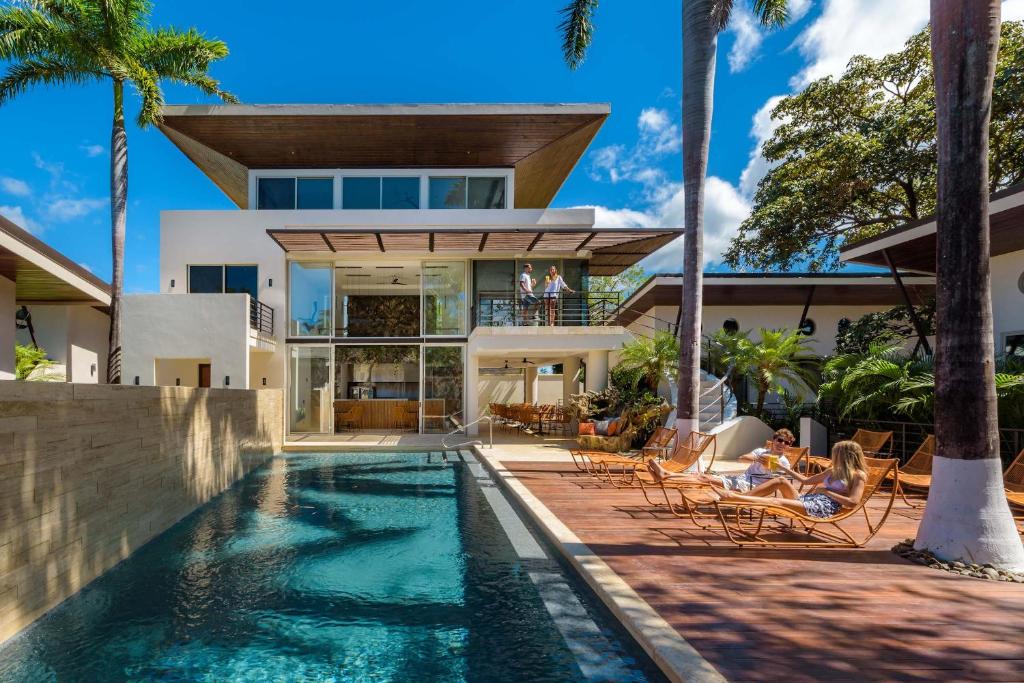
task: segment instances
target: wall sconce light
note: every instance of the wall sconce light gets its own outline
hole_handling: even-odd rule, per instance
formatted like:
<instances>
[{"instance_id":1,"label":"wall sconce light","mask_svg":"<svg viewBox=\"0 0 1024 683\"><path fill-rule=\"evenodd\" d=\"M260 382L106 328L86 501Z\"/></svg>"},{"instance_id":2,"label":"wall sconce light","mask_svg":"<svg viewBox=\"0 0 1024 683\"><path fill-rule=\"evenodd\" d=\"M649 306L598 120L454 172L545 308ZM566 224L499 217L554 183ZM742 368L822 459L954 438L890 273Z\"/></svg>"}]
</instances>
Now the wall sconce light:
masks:
<instances>
[{"instance_id":1,"label":"wall sconce light","mask_svg":"<svg viewBox=\"0 0 1024 683\"><path fill-rule=\"evenodd\" d=\"M90 367L91 376L95 376L97 371L97 365L96 363L92 363Z\"/></svg>"},{"instance_id":2,"label":"wall sconce light","mask_svg":"<svg viewBox=\"0 0 1024 683\"><path fill-rule=\"evenodd\" d=\"M135 376L134 379L134 383L135 385L139 385L140 383L140 378L139 376Z\"/></svg>"},{"instance_id":3,"label":"wall sconce light","mask_svg":"<svg viewBox=\"0 0 1024 683\"><path fill-rule=\"evenodd\" d=\"M225 376L224 381L224 386L230 386L230 376Z\"/></svg>"},{"instance_id":4,"label":"wall sconce light","mask_svg":"<svg viewBox=\"0 0 1024 683\"><path fill-rule=\"evenodd\" d=\"M274 279L270 278L268 280L268 286L272 288L273 286L273 280Z\"/></svg>"},{"instance_id":5,"label":"wall sconce light","mask_svg":"<svg viewBox=\"0 0 1024 683\"><path fill-rule=\"evenodd\" d=\"M264 376L262 379L262 385L265 386L267 385L267 380Z\"/></svg>"},{"instance_id":6,"label":"wall sconce light","mask_svg":"<svg viewBox=\"0 0 1024 683\"><path fill-rule=\"evenodd\" d=\"M181 381L180 378L176 378L175 382L175 386L179 386L181 385Z\"/></svg>"},{"instance_id":7,"label":"wall sconce light","mask_svg":"<svg viewBox=\"0 0 1024 683\"><path fill-rule=\"evenodd\" d=\"M172 288L172 290L175 286L175 279L171 279L170 282L170 288Z\"/></svg>"}]
</instances>

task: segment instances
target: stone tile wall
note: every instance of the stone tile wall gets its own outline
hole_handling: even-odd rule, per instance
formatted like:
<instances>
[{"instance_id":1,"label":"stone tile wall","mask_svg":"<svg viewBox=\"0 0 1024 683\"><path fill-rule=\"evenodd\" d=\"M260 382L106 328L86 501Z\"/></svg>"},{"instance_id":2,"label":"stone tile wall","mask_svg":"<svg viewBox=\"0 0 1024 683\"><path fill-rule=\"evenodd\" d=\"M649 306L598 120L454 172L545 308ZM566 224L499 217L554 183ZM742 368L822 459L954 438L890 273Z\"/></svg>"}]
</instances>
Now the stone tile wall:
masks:
<instances>
[{"instance_id":1,"label":"stone tile wall","mask_svg":"<svg viewBox=\"0 0 1024 683\"><path fill-rule=\"evenodd\" d=\"M144 544L282 449L283 399L280 389L261 391L0 381L0 643L11 637Z\"/></svg>"}]
</instances>

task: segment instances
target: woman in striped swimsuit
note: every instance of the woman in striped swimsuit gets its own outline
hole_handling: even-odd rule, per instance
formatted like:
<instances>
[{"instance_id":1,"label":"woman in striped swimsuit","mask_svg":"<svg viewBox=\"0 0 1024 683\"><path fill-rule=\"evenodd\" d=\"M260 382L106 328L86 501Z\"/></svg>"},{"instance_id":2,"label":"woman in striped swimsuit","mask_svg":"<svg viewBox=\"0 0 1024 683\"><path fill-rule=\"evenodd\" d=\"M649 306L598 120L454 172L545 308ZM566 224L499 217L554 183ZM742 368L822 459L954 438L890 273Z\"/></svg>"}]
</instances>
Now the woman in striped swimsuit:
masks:
<instances>
[{"instance_id":1,"label":"woman in striped swimsuit","mask_svg":"<svg viewBox=\"0 0 1024 683\"><path fill-rule=\"evenodd\" d=\"M842 441L835 444L832 450L832 464L828 469L815 475L805 476L786 467L779 467L800 484L809 484L813 488L807 493L801 494L789 480L782 478L772 479L752 489L744 495L714 487L719 499L725 502L765 503L765 498L779 494L771 503L816 518L824 519L837 515L842 509L857 506L866 490L867 468L862 448L853 441Z\"/></svg>"}]
</instances>

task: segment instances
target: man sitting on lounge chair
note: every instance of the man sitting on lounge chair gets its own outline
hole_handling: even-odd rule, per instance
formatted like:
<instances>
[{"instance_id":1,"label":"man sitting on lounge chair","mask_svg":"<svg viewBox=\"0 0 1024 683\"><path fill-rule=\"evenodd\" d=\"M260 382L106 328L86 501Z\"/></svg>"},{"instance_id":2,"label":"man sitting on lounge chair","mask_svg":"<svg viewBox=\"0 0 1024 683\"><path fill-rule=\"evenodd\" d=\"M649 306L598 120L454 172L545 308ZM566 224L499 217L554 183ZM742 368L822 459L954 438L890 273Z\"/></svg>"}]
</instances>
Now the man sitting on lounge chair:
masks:
<instances>
[{"instance_id":1,"label":"man sitting on lounge chair","mask_svg":"<svg viewBox=\"0 0 1024 683\"><path fill-rule=\"evenodd\" d=\"M786 448L794 442L795 438L791 431L783 428L776 431L770 444L770 448L758 448L749 453L739 456L739 460L751 463L744 472L735 475L699 474L677 474L671 473L652 459L647 466L655 481L687 481L710 484L731 491L744 493L780 474L776 471L779 467L790 468L790 463L784 454ZM777 468L769 469L770 457L776 457Z\"/></svg>"}]
</instances>

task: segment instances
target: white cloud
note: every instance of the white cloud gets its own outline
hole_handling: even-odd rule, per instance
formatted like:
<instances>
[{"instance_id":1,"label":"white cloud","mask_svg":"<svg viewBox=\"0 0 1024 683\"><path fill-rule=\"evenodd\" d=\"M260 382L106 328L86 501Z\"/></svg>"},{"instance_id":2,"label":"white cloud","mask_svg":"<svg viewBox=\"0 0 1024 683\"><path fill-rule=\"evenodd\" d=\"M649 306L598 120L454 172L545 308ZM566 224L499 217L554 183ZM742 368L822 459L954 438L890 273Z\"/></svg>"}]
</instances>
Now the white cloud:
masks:
<instances>
[{"instance_id":1,"label":"white cloud","mask_svg":"<svg viewBox=\"0 0 1024 683\"><path fill-rule=\"evenodd\" d=\"M76 198L62 197L46 203L43 210L46 216L55 221L69 221L87 215L108 205L108 200L97 198Z\"/></svg>"},{"instance_id":2,"label":"white cloud","mask_svg":"<svg viewBox=\"0 0 1024 683\"><path fill-rule=\"evenodd\" d=\"M0 214L7 218L7 219L31 233L37 235L42 232L42 227L35 221L29 218L24 212L22 207L14 205L0 205Z\"/></svg>"},{"instance_id":3,"label":"white cloud","mask_svg":"<svg viewBox=\"0 0 1024 683\"><path fill-rule=\"evenodd\" d=\"M0 187L5 193L16 196L25 197L31 195L31 188L27 183L19 179L8 177L0 177Z\"/></svg>"},{"instance_id":4,"label":"white cloud","mask_svg":"<svg viewBox=\"0 0 1024 683\"><path fill-rule=\"evenodd\" d=\"M106 150L102 145L94 144L83 144L79 148L90 158L102 155Z\"/></svg>"},{"instance_id":5,"label":"white cloud","mask_svg":"<svg viewBox=\"0 0 1024 683\"><path fill-rule=\"evenodd\" d=\"M743 195L748 198L752 197L757 188L757 185L771 167L768 161L762 156L761 149L764 142L771 137L775 130L783 122L773 120L770 113L783 98L782 96L775 96L768 99L762 107L753 116L750 134L755 141L755 145L751 151L747 164L741 174L739 188Z\"/></svg>"},{"instance_id":6,"label":"white cloud","mask_svg":"<svg viewBox=\"0 0 1024 683\"><path fill-rule=\"evenodd\" d=\"M763 41L764 36L754 17L748 10L736 10L733 15L728 30L734 35L734 40L728 55L728 61L730 72L734 73L739 72L746 68L756 55Z\"/></svg>"},{"instance_id":7,"label":"white cloud","mask_svg":"<svg viewBox=\"0 0 1024 683\"><path fill-rule=\"evenodd\" d=\"M667 183L666 175L656 164L658 160L666 155L678 152L681 147L681 136L679 127L666 109L651 107L642 110L637 120L638 136L637 142L630 148L620 144L595 149L590 155L591 166L590 175L593 180L617 183L625 180L640 183L647 190L652 190Z\"/></svg>"}]
</instances>

